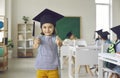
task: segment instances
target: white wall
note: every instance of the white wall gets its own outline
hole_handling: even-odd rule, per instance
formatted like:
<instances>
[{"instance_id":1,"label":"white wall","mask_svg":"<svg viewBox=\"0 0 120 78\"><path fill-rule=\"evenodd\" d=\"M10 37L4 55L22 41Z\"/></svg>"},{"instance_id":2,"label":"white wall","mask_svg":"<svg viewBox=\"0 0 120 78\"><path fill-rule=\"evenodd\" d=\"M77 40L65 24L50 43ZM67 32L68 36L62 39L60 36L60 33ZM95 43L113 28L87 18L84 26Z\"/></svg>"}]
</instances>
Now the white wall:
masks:
<instances>
[{"instance_id":1,"label":"white wall","mask_svg":"<svg viewBox=\"0 0 120 78\"><path fill-rule=\"evenodd\" d=\"M42 11L43 9L48 8L64 15L65 16L74 16L81 17L81 31L80 33L82 38L86 40L87 40L88 43L92 43L90 42L93 41L93 35L95 30L96 24L95 5L95 1L93 0L12 0L12 35L13 33L12 38L14 39L14 43L16 43L17 35L16 37L17 33L16 34L17 30L17 24L19 23L23 23L22 16L26 16L30 17L31 21L30 19L29 23L32 23L32 18ZM119 15L120 10L117 9L120 9L120 8L116 9L116 7L120 7L120 1L118 0L112 0L116 2L114 2L115 7L112 9L118 12L117 13L115 12L112 14L117 14L118 16L115 15L113 18L114 22L113 25L115 25L119 23L120 17L119 19L120 15ZM15 56L17 51L16 48L16 47L15 47L14 52ZM37 31L41 31L39 29L39 26L37 26Z\"/></svg>"},{"instance_id":2,"label":"white wall","mask_svg":"<svg viewBox=\"0 0 120 78\"><path fill-rule=\"evenodd\" d=\"M120 25L120 0L113 0L113 26L115 26Z\"/></svg>"},{"instance_id":3,"label":"white wall","mask_svg":"<svg viewBox=\"0 0 120 78\"><path fill-rule=\"evenodd\" d=\"M95 7L94 0L75 0L77 1L69 0L51 0L53 1L49 0L13 0L13 18L14 22L13 23L16 28L16 25L19 23L23 23L22 16L29 16L30 18L31 19L39 13L45 8L49 8L55 11L64 15L65 16L76 16L81 17L81 34L82 38L86 38L87 40L89 38L92 36L88 36L90 35L85 33L87 32L94 31L95 27ZM93 34L92 32L91 35ZM87 38L86 37L87 37L89 37Z\"/></svg>"},{"instance_id":4,"label":"white wall","mask_svg":"<svg viewBox=\"0 0 120 78\"><path fill-rule=\"evenodd\" d=\"M120 0L113 0L113 4L112 7L113 5L112 11L113 9L113 13L112 14L113 16L112 19L113 17L112 22L112 27L119 25L120 25ZM116 38L115 32L114 34L112 31L110 31L112 36L111 37L112 40L114 41Z\"/></svg>"},{"instance_id":5,"label":"white wall","mask_svg":"<svg viewBox=\"0 0 120 78\"><path fill-rule=\"evenodd\" d=\"M5 14L5 0L0 0L0 15L4 16Z\"/></svg>"},{"instance_id":6,"label":"white wall","mask_svg":"<svg viewBox=\"0 0 120 78\"><path fill-rule=\"evenodd\" d=\"M5 9L6 7L5 11L5 15L8 19L8 38L11 39L11 33L12 29L11 31L12 27L12 23L11 25L12 21L12 16L11 18L12 14L12 4L11 0L7 0L5 3L6 6Z\"/></svg>"},{"instance_id":7,"label":"white wall","mask_svg":"<svg viewBox=\"0 0 120 78\"><path fill-rule=\"evenodd\" d=\"M18 34L14 32L17 32L17 24L19 23L23 23L22 16L29 16L30 18L31 19L43 10L43 9L48 8L64 15L65 16L76 16L81 17L81 37L87 40L87 42L90 42L93 38L93 33L95 30L95 7L94 0L12 0L12 27L14 35L11 36L14 38L16 44L17 39L16 35ZM14 52L17 52L16 48L15 50L14 48ZM32 23L32 20L31 20L28 22ZM15 55L17 54L15 53L14 53ZM39 30L39 25L38 28Z\"/></svg>"}]
</instances>

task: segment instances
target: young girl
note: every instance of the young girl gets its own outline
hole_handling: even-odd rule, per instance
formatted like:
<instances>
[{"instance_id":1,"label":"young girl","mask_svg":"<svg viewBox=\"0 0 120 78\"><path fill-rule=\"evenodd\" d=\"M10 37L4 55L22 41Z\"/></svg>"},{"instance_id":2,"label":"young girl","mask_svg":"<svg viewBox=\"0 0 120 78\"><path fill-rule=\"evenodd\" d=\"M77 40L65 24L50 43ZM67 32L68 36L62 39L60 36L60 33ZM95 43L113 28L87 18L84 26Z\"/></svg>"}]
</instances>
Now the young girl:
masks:
<instances>
[{"instance_id":1,"label":"young girl","mask_svg":"<svg viewBox=\"0 0 120 78\"><path fill-rule=\"evenodd\" d=\"M95 45L97 46L101 46L102 42L100 35L102 33L102 29L95 31L98 35L98 36L95 40Z\"/></svg>"},{"instance_id":2,"label":"young girl","mask_svg":"<svg viewBox=\"0 0 120 78\"><path fill-rule=\"evenodd\" d=\"M63 42L63 45L73 45L74 44L74 40L76 40L78 38L76 37L75 36L72 32L68 32L66 36L66 38Z\"/></svg>"},{"instance_id":3,"label":"young girl","mask_svg":"<svg viewBox=\"0 0 120 78\"><path fill-rule=\"evenodd\" d=\"M107 51L108 47L112 44L112 40L111 42L109 38L108 37L108 36L110 33L106 31L104 32L103 32L100 34L99 34L101 38L102 42L101 47L101 52L103 53L107 53Z\"/></svg>"},{"instance_id":4,"label":"young girl","mask_svg":"<svg viewBox=\"0 0 120 78\"><path fill-rule=\"evenodd\" d=\"M33 19L34 20L38 20L39 17L41 24L41 31L42 31L41 35L37 36L37 38L35 38L33 47L36 48L38 48L38 54L36 60L35 68L37 69L37 78L59 78L58 68L59 66L58 48L59 45L59 48L62 44L61 40L57 37L56 38L55 29L56 21L57 21L62 18L63 18L63 16L50 10L46 9L45 10L38 15L38 16Z\"/></svg>"},{"instance_id":5,"label":"young girl","mask_svg":"<svg viewBox=\"0 0 120 78\"><path fill-rule=\"evenodd\" d=\"M116 39L115 44L117 45L115 47L117 55L118 54L120 54L120 25L112 28L111 29L116 35L117 36ZM117 73L112 73L109 78L113 78L113 76L116 76L116 78L120 78L120 66L115 66L112 70L116 72Z\"/></svg>"},{"instance_id":6,"label":"young girl","mask_svg":"<svg viewBox=\"0 0 120 78\"><path fill-rule=\"evenodd\" d=\"M70 33L67 33L66 37L71 40L74 40L78 38L76 37L75 36L72 32L68 32Z\"/></svg>"},{"instance_id":7,"label":"young girl","mask_svg":"<svg viewBox=\"0 0 120 78\"><path fill-rule=\"evenodd\" d=\"M110 33L106 31L104 32L100 31L98 34L101 40L101 53L107 53L107 50L111 43L112 43L108 37L108 36ZM98 70L98 66L95 71L96 73ZM106 61L105 64L106 66Z\"/></svg>"}]
</instances>

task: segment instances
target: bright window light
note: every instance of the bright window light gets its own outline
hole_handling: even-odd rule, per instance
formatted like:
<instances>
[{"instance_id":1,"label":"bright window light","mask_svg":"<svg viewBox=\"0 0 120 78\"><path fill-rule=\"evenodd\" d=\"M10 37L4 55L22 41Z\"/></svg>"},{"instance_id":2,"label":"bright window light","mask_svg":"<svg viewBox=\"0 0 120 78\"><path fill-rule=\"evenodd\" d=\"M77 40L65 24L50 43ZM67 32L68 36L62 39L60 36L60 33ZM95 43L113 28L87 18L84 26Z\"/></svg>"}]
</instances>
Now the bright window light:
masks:
<instances>
[{"instance_id":1,"label":"bright window light","mask_svg":"<svg viewBox=\"0 0 120 78\"><path fill-rule=\"evenodd\" d=\"M107 31L109 30L109 6L107 5L96 5L96 22L97 26L96 29L103 29Z\"/></svg>"},{"instance_id":2,"label":"bright window light","mask_svg":"<svg viewBox=\"0 0 120 78\"><path fill-rule=\"evenodd\" d=\"M110 0L95 0L96 4L96 30L103 29L103 31L109 31L109 29L111 26L111 16L112 18L111 13L111 7Z\"/></svg>"}]
</instances>

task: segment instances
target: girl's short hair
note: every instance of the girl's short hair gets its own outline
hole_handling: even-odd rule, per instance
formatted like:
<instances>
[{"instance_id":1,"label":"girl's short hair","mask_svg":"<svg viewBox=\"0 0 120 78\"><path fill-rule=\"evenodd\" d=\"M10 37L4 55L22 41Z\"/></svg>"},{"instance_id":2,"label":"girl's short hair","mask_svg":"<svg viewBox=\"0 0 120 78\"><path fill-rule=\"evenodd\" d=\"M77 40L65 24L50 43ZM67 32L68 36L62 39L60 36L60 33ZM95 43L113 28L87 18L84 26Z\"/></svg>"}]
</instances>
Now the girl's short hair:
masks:
<instances>
[{"instance_id":1,"label":"girl's short hair","mask_svg":"<svg viewBox=\"0 0 120 78\"><path fill-rule=\"evenodd\" d=\"M73 35L72 32L68 32L66 36L68 38L69 38Z\"/></svg>"}]
</instances>

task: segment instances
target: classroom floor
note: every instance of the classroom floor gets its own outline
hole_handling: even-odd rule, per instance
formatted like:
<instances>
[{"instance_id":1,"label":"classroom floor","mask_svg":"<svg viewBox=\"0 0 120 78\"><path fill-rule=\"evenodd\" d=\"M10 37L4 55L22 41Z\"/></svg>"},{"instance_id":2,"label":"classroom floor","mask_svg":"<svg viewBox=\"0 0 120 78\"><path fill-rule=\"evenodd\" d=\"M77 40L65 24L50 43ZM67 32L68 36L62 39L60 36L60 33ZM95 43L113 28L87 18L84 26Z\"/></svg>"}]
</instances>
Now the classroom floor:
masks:
<instances>
[{"instance_id":1,"label":"classroom floor","mask_svg":"<svg viewBox=\"0 0 120 78\"><path fill-rule=\"evenodd\" d=\"M15 58L13 59L12 57L10 60L9 58L9 63L8 70L3 72L0 72L0 78L36 78L36 72L34 68L34 66L35 58ZM69 78L68 75L68 67L67 63L65 64L64 65L64 69L62 71L61 76L62 74L61 78ZM95 76L90 76L90 74L86 73L84 70L83 68L80 74L79 78L98 78Z\"/></svg>"}]
</instances>

